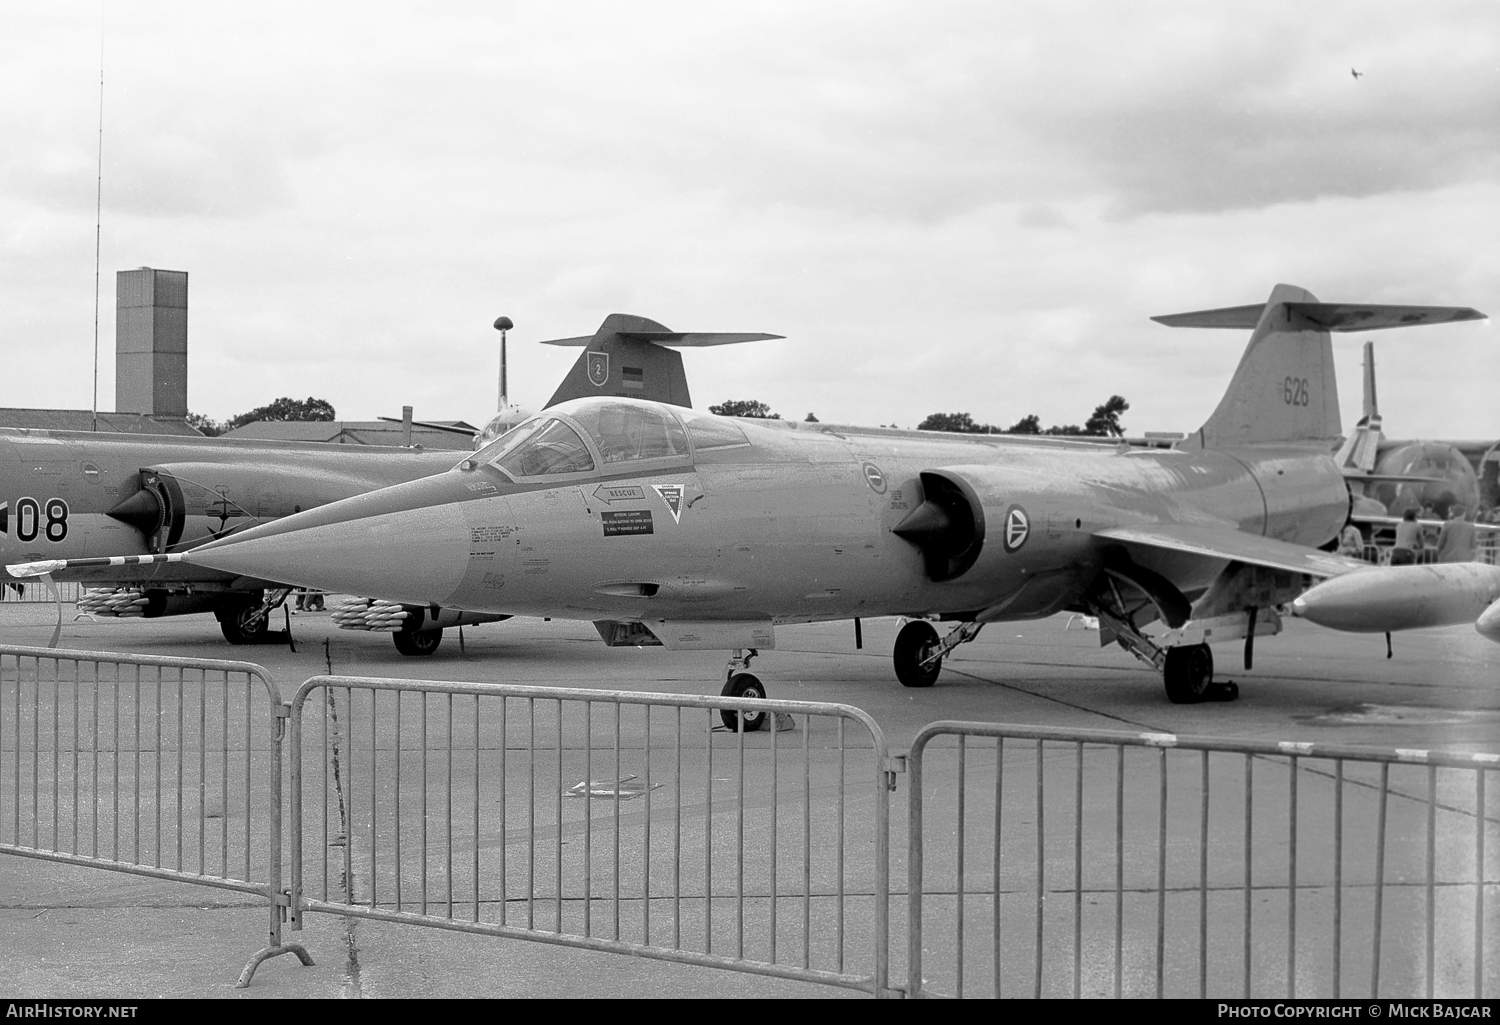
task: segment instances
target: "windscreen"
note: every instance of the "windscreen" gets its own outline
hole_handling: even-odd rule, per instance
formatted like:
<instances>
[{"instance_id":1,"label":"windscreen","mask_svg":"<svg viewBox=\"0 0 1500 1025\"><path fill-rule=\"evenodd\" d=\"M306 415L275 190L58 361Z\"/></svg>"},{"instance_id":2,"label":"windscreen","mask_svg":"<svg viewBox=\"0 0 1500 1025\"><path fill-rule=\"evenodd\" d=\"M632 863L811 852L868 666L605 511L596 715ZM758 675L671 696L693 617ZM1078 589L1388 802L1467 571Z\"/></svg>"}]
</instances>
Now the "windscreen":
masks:
<instances>
[{"instance_id":1,"label":"windscreen","mask_svg":"<svg viewBox=\"0 0 1500 1025\"><path fill-rule=\"evenodd\" d=\"M539 418L521 425L498 440L495 452L480 452L479 457L516 477L530 477L591 471L595 468L594 460L583 440L576 431L561 420Z\"/></svg>"}]
</instances>

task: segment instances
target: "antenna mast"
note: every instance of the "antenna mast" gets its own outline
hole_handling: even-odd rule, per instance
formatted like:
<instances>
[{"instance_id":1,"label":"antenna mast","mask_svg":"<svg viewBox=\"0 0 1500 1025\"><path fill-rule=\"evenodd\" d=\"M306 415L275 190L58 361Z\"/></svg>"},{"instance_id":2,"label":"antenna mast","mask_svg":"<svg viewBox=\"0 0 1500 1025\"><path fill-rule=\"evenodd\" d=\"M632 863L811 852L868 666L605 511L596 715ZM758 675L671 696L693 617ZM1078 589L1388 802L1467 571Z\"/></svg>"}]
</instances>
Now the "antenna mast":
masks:
<instances>
[{"instance_id":1,"label":"antenna mast","mask_svg":"<svg viewBox=\"0 0 1500 1025\"><path fill-rule=\"evenodd\" d=\"M104 83L104 33L103 12L101 7L101 43L98 144L96 188L96 276L94 305L92 430L97 433L98 427L99 314L100 304L100 279L102 224L102 150Z\"/></svg>"},{"instance_id":2,"label":"antenna mast","mask_svg":"<svg viewBox=\"0 0 1500 1025\"><path fill-rule=\"evenodd\" d=\"M514 326L512 320L505 316L500 316L494 323L493 327L501 333L498 410L502 412L508 407L508 396L506 354L506 332Z\"/></svg>"}]
</instances>

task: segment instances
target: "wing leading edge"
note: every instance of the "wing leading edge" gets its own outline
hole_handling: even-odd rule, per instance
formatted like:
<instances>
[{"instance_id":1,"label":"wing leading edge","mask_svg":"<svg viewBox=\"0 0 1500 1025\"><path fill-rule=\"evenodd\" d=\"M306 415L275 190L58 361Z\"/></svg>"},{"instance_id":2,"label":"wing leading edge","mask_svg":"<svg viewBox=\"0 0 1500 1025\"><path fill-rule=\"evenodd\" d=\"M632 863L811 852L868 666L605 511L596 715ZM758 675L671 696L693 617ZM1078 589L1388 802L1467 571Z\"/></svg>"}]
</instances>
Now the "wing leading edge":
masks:
<instances>
[{"instance_id":1,"label":"wing leading edge","mask_svg":"<svg viewBox=\"0 0 1500 1025\"><path fill-rule=\"evenodd\" d=\"M1324 579L1371 567L1367 563L1266 537L1251 535L1225 527L1168 524L1109 528L1094 533L1095 537L1138 546L1194 555L1218 561L1235 562L1308 575Z\"/></svg>"}]
</instances>

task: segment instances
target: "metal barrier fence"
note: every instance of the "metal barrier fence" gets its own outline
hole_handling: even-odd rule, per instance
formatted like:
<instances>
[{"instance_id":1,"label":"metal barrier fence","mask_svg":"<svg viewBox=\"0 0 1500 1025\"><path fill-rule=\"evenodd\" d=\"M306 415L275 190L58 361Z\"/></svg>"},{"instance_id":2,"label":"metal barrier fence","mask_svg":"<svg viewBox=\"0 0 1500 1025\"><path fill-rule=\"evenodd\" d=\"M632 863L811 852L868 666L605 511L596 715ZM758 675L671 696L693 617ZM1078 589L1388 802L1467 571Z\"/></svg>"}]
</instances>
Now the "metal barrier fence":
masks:
<instances>
[{"instance_id":1,"label":"metal barrier fence","mask_svg":"<svg viewBox=\"0 0 1500 1025\"><path fill-rule=\"evenodd\" d=\"M1483 533L1477 542L1476 551L1476 561L1492 565L1500 565L1500 531L1492 530Z\"/></svg>"},{"instance_id":2,"label":"metal barrier fence","mask_svg":"<svg viewBox=\"0 0 1500 1025\"><path fill-rule=\"evenodd\" d=\"M260 895L269 901L270 941L246 969L245 980L264 956L293 951L309 964L305 951L281 945L281 930L287 898L282 887L282 738L286 709L275 682L262 667L243 662L99 653L0 645L0 852Z\"/></svg>"},{"instance_id":3,"label":"metal barrier fence","mask_svg":"<svg viewBox=\"0 0 1500 1025\"><path fill-rule=\"evenodd\" d=\"M1500 887L1500 807L1493 778L1500 756L1075 730L940 721L919 732L910 752L908 995L1343 997L1358 995L1481 996L1500 990L1496 889ZM933 796L946 795L940 822Z\"/></svg>"},{"instance_id":4,"label":"metal barrier fence","mask_svg":"<svg viewBox=\"0 0 1500 1025\"><path fill-rule=\"evenodd\" d=\"M316 677L304 684L292 701L291 756L292 928L308 910L545 942L827 984L888 995L889 794L895 785L881 730L864 711L836 704L346 677ZM781 729L750 733L718 726L742 721L734 708L767 713Z\"/></svg>"},{"instance_id":5,"label":"metal barrier fence","mask_svg":"<svg viewBox=\"0 0 1500 1025\"><path fill-rule=\"evenodd\" d=\"M56 594L45 584L36 580L16 581L6 579L0 586L0 602L7 603L49 604L59 601L65 604L75 604L86 586L77 582L54 582L50 586L56 589Z\"/></svg>"}]
</instances>

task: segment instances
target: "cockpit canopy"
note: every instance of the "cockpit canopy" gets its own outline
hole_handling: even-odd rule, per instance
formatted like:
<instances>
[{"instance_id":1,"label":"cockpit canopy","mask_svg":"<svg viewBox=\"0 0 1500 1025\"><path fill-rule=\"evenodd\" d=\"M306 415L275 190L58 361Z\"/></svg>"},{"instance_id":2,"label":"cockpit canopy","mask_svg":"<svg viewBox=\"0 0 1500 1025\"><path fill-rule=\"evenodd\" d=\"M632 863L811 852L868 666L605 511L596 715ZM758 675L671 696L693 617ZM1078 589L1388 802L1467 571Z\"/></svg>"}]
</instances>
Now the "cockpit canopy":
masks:
<instances>
[{"instance_id":1,"label":"cockpit canopy","mask_svg":"<svg viewBox=\"0 0 1500 1025\"><path fill-rule=\"evenodd\" d=\"M690 463L693 450L746 446L750 442L740 427L715 417L650 402L599 397L573 400L559 405L520 424L477 452L471 464L495 466L513 478L553 477L597 473L629 472Z\"/></svg>"}]
</instances>

